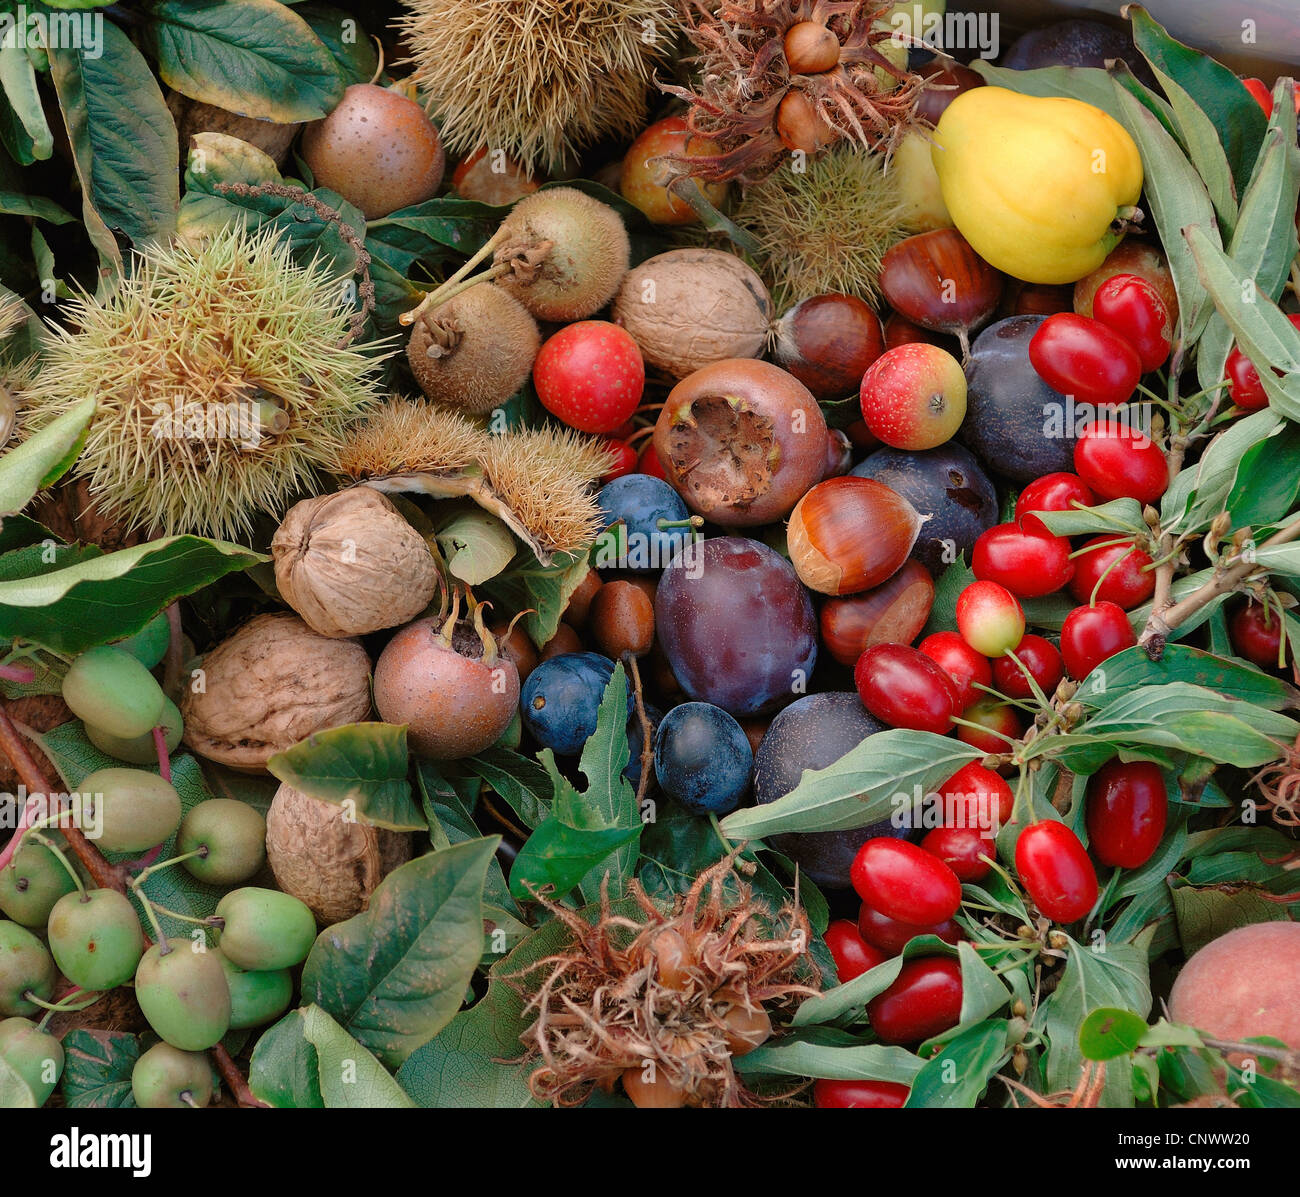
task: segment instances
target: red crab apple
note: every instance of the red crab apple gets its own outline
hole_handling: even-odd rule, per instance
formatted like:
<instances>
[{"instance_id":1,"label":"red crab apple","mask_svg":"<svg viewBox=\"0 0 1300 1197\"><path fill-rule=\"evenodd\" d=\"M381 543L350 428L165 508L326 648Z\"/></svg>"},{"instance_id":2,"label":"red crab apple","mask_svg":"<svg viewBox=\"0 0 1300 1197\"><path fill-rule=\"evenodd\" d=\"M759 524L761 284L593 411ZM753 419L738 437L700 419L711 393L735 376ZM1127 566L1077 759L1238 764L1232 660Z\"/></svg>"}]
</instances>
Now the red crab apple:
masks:
<instances>
[{"instance_id":1,"label":"red crab apple","mask_svg":"<svg viewBox=\"0 0 1300 1197\"><path fill-rule=\"evenodd\" d=\"M863 418L870 432L885 444L898 449L914 451L932 449L952 439L966 415L966 378L959 361L942 348L916 341L888 350L865 371L859 393Z\"/></svg>"},{"instance_id":2,"label":"red crab apple","mask_svg":"<svg viewBox=\"0 0 1300 1197\"><path fill-rule=\"evenodd\" d=\"M674 167L667 159L669 155L693 157L714 152L714 147L708 140L691 135L685 118L676 115L653 123L640 134L629 148L621 166L619 188L622 197L639 209L655 224L675 226L698 223L699 217L687 202L668 189L667 184L672 179ZM726 195L726 183L701 184L705 197L715 206L720 205Z\"/></svg>"}]
</instances>

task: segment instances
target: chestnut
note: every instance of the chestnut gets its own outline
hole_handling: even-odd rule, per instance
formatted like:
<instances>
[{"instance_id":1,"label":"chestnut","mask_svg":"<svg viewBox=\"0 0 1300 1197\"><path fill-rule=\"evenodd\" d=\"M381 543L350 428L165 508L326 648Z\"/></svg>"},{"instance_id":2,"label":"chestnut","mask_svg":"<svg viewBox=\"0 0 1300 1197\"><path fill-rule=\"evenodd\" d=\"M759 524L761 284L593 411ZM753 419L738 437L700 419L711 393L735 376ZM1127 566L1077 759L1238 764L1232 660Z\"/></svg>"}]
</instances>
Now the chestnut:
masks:
<instances>
[{"instance_id":1,"label":"chestnut","mask_svg":"<svg viewBox=\"0 0 1300 1197\"><path fill-rule=\"evenodd\" d=\"M851 668L866 649L881 643L911 644L924 627L929 617L934 597L933 579L923 565L909 559L895 574L880 585L861 594L829 599L821 609L820 620L821 637L827 649L838 662Z\"/></svg>"},{"instance_id":2,"label":"chestnut","mask_svg":"<svg viewBox=\"0 0 1300 1197\"><path fill-rule=\"evenodd\" d=\"M926 328L956 335L967 351L969 333L986 323L996 312L1005 280L1003 275L980 257L956 229L943 228L905 238L883 256L879 285L890 306L907 319Z\"/></svg>"},{"instance_id":3,"label":"chestnut","mask_svg":"<svg viewBox=\"0 0 1300 1197\"><path fill-rule=\"evenodd\" d=\"M824 416L809 389L788 372L770 363L747 358L715 362L690 374L672 389L659 415L652 441L666 478L695 512L724 527L746 527L768 524L787 515L801 496L824 476L827 454L827 429Z\"/></svg>"},{"instance_id":4,"label":"chestnut","mask_svg":"<svg viewBox=\"0 0 1300 1197\"><path fill-rule=\"evenodd\" d=\"M976 71L955 62L936 59L922 67L918 73L927 83L919 95L916 111L917 119L935 127L948 106L957 96L972 88L985 85L985 81Z\"/></svg>"},{"instance_id":5,"label":"chestnut","mask_svg":"<svg viewBox=\"0 0 1300 1197\"><path fill-rule=\"evenodd\" d=\"M924 521L908 501L887 486L875 480L848 475L821 481L799 500L790 517L786 539L791 561L801 581L809 588L830 595L854 594L878 586L900 569L908 557Z\"/></svg>"},{"instance_id":6,"label":"chestnut","mask_svg":"<svg viewBox=\"0 0 1300 1197\"><path fill-rule=\"evenodd\" d=\"M830 293L803 299L783 315L774 328L773 360L806 386L819 401L828 402L845 399L855 393L867 368L885 351L884 334L879 317L864 301L854 296Z\"/></svg>"}]
</instances>

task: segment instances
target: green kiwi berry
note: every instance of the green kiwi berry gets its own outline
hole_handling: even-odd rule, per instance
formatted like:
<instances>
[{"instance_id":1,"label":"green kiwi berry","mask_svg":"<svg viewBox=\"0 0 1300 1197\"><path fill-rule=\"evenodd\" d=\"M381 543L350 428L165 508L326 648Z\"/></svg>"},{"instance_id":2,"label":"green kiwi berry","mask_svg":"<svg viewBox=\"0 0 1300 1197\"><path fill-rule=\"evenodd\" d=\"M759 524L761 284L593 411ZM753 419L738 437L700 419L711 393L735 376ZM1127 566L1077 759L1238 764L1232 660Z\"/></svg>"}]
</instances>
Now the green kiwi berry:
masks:
<instances>
[{"instance_id":1,"label":"green kiwi berry","mask_svg":"<svg viewBox=\"0 0 1300 1197\"><path fill-rule=\"evenodd\" d=\"M260 869L266 858L266 823L264 817L253 807L239 800L215 798L198 803L183 817L177 837L176 851L178 855L202 850L206 855L192 857L182 863L196 879L216 885L233 885L248 879Z\"/></svg>"},{"instance_id":2,"label":"green kiwi berry","mask_svg":"<svg viewBox=\"0 0 1300 1197\"><path fill-rule=\"evenodd\" d=\"M157 614L144 628L130 636L115 642L112 646L133 656L148 669L152 669L161 663L165 656L170 640L170 627L166 611Z\"/></svg>"},{"instance_id":3,"label":"green kiwi berry","mask_svg":"<svg viewBox=\"0 0 1300 1197\"><path fill-rule=\"evenodd\" d=\"M159 722L162 714L164 695L157 681L137 658L118 648L106 645L90 649L74 660L63 681L61 696L76 717L124 740L147 734Z\"/></svg>"},{"instance_id":4,"label":"green kiwi berry","mask_svg":"<svg viewBox=\"0 0 1300 1197\"><path fill-rule=\"evenodd\" d=\"M158 755L152 729L141 736L127 739L117 737L87 722L83 727L92 744L106 754L115 758L132 764L147 765L157 761ZM166 747L169 753L174 751L180 743L183 731L182 718L178 708L170 699L164 698L163 709L157 726L163 726Z\"/></svg>"},{"instance_id":5,"label":"green kiwi berry","mask_svg":"<svg viewBox=\"0 0 1300 1197\"><path fill-rule=\"evenodd\" d=\"M215 1089L211 1065L203 1052L181 1050L166 1042L161 1042L148 1049L138 1059L132 1071L132 1093L137 1106L144 1108L201 1108L209 1105Z\"/></svg>"},{"instance_id":6,"label":"green kiwi berry","mask_svg":"<svg viewBox=\"0 0 1300 1197\"><path fill-rule=\"evenodd\" d=\"M43 1106L54 1090L62 1073L65 1060L65 1052L60 1042L27 1018L13 1017L0 1022L0 1058L22 1078L32 1092L37 1106Z\"/></svg>"},{"instance_id":7,"label":"green kiwi berry","mask_svg":"<svg viewBox=\"0 0 1300 1197\"><path fill-rule=\"evenodd\" d=\"M218 948L209 952L218 958L224 970L231 997L231 1029L241 1029L264 1025L276 1019L287 1010L292 999L294 985L288 968L269 970L245 970L234 964Z\"/></svg>"},{"instance_id":8,"label":"green kiwi berry","mask_svg":"<svg viewBox=\"0 0 1300 1197\"><path fill-rule=\"evenodd\" d=\"M14 922L3 920L0 924L0 1015L11 1016L31 1015L41 1009L24 995L30 993L47 1002L53 991L56 975L55 961L38 938L25 928Z\"/></svg>"},{"instance_id":9,"label":"green kiwi berry","mask_svg":"<svg viewBox=\"0 0 1300 1197\"><path fill-rule=\"evenodd\" d=\"M226 893L218 904L215 913L223 922L219 943L223 955L237 966L252 971L260 971L291 967L306 959L317 934L315 920L310 908L297 898L279 891L255 887L245 887Z\"/></svg>"},{"instance_id":10,"label":"green kiwi berry","mask_svg":"<svg viewBox=\"0 0 1300 1197\"><path fill-rule=\"evenodd\" d=\"M33 839L25 838L7 867L0 869L0 913L28 928L44 928L55 902L75 889L75 882L67 869L49 848Z\"/></svg>"},{"instance_id":11,"label":"green kiwi berry","mask_svg":"<svg viewBox=\"0 0 1300 1197\"><path fill-rule=\"evenodd\" d=\"M67 894L56 903L50 915L47 933L51 952L64 975L77 986L88 991L101 991L111 989L131 979L143 954L145 943L139 920L130 900L115 890L102 888L80 893Z\"/></svg>"},{"instance_id":12,"label":"green kiwi berry","mask_svg":"<svg viewBox=\"0 0 1300 1197\"><path fill-rule=\"evenodd\" d=\"M156 774L137 769L110 767L88 774L77 787L82 799L82 820L84 833L104 852L138 852L147 850L165 841L179 826L182 815L180 799L174 787Z\"/></svg>"},{"instance_id":13,"label":"green kiwi berry","mask_svg":"<svg viewBox=\"0 0 1300 1197\"><path fill-rule=\"evenodd\" d=\"M150 1025L160 1038L174 1047L189 1052L203 1051L218 1043L230 1027L231 999L222 965L212 952L193 950L196 945L178 942L165 951L161 945L151 946L144 954L136 971L135 984L136 999Z\"/></svg>"}]
</instances>

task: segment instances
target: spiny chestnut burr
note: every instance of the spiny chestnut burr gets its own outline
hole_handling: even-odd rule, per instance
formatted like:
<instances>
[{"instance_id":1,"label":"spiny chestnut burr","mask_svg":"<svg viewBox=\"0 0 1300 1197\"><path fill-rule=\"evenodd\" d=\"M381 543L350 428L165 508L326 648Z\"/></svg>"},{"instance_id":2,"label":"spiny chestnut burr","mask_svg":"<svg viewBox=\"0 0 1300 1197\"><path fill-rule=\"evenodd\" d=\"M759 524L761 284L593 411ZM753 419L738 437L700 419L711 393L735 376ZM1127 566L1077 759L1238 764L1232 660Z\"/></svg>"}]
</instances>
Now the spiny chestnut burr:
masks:
<instances>
[{"instance_id":1,"label":"spiny chestnut burr","mask_svg":"<svg viewBox=\"0 0 1300 1197\"><path fill-rule=\"evenodd\" d=\"M813 487L793 509L786 537L791 559L800 580L811 589L830 595L854 594L881 584L902 567L915 543L924 520L907 500L879 481L850 475L826 480Z\"/></svg>"}]
</instances>

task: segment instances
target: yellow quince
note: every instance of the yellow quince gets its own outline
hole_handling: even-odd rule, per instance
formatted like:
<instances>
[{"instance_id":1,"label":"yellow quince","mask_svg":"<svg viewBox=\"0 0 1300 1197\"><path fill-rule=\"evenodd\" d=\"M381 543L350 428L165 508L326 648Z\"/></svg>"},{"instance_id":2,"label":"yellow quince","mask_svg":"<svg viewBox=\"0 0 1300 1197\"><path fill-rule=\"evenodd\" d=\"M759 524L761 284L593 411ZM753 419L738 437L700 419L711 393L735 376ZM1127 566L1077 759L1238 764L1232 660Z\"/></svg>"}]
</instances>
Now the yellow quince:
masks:
<instances>
[{"instance_id":1,"label":"yellow quince","mask_svg":"<svg viewBox=\"0 0 1300 1197\"><path fill-rule=\"evenodd\" d=\"M1123 236L1124 224L1142 192L1143 170L1138 148L1126 130L1104 111L1075 99L1034 97L987 85L959 94L944 112L935 132L932 158L947 208L954 224L981 257L1000 270L1027 283L1070 284L1095 270Z\"/></svg>"}]
</instances>

